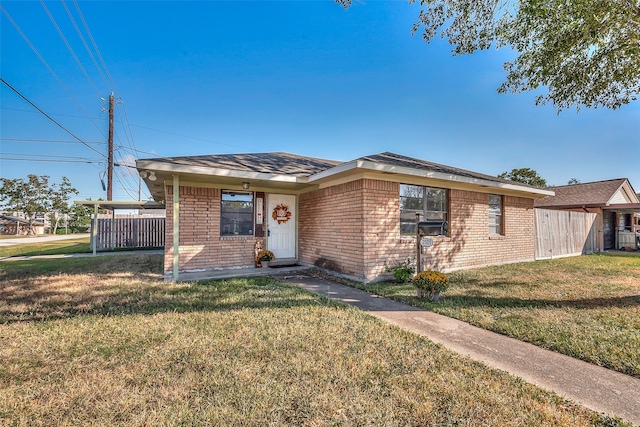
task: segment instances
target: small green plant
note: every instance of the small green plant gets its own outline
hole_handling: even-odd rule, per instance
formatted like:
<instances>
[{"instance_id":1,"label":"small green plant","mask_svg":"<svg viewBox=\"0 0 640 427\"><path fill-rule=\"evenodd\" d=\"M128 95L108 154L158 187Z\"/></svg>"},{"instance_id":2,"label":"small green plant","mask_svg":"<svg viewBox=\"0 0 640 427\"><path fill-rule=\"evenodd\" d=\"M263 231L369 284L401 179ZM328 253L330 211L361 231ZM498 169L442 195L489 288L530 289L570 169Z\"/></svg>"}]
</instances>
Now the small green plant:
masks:
<instances>
[{"instance_id":1,"label":"small green plant","mask_svg":"<svg viewBox=\"0 0 640 427\"><path fill-rule=\"evenodd\" d=\"M418 297L423 298L427 292L435 302L436 300L437 302L439 293L448 289L449 285L448 277L443 273L432 270L428 270L417 273L411 280L411 282L418 290Z\"/></svg>"},{"instance_id":2,"label":"small green plant","mask_svg":"<svg viewBox=\"0 0 640 427\"><path fill-rule=\"evenodd\" d=\"M272 261L275 257L275 256L272 251L266 250L260 250L256 256L256 261Z\"/></svg>"},{"instance_id":3,"label":"small green plant","mask_svg":"<svg viewBox=\"0 0 640 427\"><path fill-rule=\"evenodd\" d=\"M407 259L406 261L398 263L392 266L388 266L385 261L384 265L386 273L393 273L394 277L398 283L408 283L416 268L412 264L411 259Z\"/></svg>"}]
</instances>

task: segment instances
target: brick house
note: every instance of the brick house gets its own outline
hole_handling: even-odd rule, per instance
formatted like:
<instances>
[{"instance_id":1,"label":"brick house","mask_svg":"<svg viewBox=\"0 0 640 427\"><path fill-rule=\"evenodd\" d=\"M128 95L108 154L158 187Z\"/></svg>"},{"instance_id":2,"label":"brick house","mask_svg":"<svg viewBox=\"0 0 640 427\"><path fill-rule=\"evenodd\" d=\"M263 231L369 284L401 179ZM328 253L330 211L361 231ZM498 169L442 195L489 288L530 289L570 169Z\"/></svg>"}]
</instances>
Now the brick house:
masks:
<instances>
[{"instance_id":1,"label":"brick house","mask_svg":"<svg viewBox=\"0 0 640 427\"><path fill-rule=\"evenodd\" d=\"M384 264L416 257L416 212L422 220L448 222L446 234L432 237L433 246L422 248L423 267L447 271L488 265L534 260L534 199L552 195L552 191L536 188L478 173L385 152L346 162L339 162L284 153L262 153L174 157L137 160L137 167L155 200L166 204L165 275L166 280L178 280L183 272L254 267L254 244L259 241L276 254L276 262L316 266L346 277L367 282L385 278Z\"/></svg>"},{"instance_id":2,"label":"brick house","mask_svg":"<svg viewBox=\"0 0 640 427\"><path fill-rule=\"evenodd\" d=\"M539 208L580 212L597 213L595 224L598 235L597 249L602 250L627 248L640 249L640 200L635 192L628 179L623 178L553 187L547 189L554 191L555 195L536 200L535 207Z\"/></svg>"}]
</instances>

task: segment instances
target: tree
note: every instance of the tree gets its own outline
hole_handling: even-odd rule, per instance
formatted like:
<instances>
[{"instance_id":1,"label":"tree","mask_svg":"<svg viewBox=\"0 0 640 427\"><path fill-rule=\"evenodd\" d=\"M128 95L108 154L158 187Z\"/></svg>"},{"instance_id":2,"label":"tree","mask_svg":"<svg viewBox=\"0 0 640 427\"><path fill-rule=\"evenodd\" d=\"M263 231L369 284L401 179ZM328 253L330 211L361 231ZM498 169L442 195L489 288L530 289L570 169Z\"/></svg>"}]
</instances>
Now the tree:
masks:
<instances>
[{"instance_id":1,"label":"tree","mask_svg":"<svg viewBox=\"0 0 640 427\"><path fill-rule=\"evenodd\" d=\"M89 229L91 221L91 216L93 212L91 208L87 206L74 204L70 209L69 218L69 227L72 233L79 232L85 232Z\"/></svg>"},{"instance_id":2,"label":"tree","mask_svg":"<svg viewBox=\"0 0 640 427\"><path fill-rule=\"evenodd\" d=\"M580 184L580 180L579 180L576 178L572 178L568 181L568 185L573 185Z\"/></svg>"},{"instance_id":3,"label":"tree","mask_svg":"<svg viewBox=\"0 0 640 427\"><path fill-rule=\"evenodd\" d=\"M500 178L522 183L536 187L543 188L547 186L546 180L539 176L537 172L529 168L521 168L517 169L513 169L511 172L504 172L497 176Z\"/></svg>"},{"instance_id":4,"label":"tree","mask_svg":"<svg viewBox=\"0 0 640 427\"><path fill-rule=\"evenodd\" d=\"M413 30L414 34L422 29L422 37L428 43L437 36L448 39L454 55L469 54L495 46L499 48L508 46L518 53L516 58L504 64L507 79L497 90L501 93L518 93L546 87L548 93L536 96L536 105L551 101L558 111L574 106L579 110L581 106L596 108L600 106L615 109L636 99L640 91L640 0L440 0L420 0L421 9ZM334 0L347 9L353 0Z\"/></svg>"},{"instance_id":5,"label":"tree","mask_svg":"<svg viewBox=\"0 0 640 427\"><path fill-rule=\"evenodd\" d=\"M40 176L29 174L26 180L19 178L14 179L0 178L0 202L6 211L22 212L29 223L29 232L33 232L33 226L38 216L43 216L53 213L55 218L54 233L62 214L70 212L68 202L71 194L78 194L77 190L72 187L68 178L62 177L62 184L49 183L49 176Z\"/></svg>"}]
</instances>

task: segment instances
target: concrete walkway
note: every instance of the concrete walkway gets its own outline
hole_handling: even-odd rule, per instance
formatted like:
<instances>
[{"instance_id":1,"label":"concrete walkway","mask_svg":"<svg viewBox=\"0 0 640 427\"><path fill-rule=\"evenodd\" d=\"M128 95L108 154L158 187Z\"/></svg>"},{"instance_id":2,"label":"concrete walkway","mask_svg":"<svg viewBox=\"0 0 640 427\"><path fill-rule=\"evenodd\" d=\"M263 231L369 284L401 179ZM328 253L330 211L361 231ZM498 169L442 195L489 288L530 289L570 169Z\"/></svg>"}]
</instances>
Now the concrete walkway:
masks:
<instances>
[{"instance_id":1,"label":"concrete walkway","mask_svg":"<svg viewBox=\"0 0 640 427\"><path fill-rule=\"evenodd\" d=\"M93 253L75 253L71 254L40 255L19 256L15 256L0 258L0 262L23 261L33 259L50 259L75 258L94 257ZM129 255L153 255L164 254L164 249L154 250L142 250L120 251L97 252L95 256L106 256Z\"/></svg>"},{"instance_id":2,"label":"concrete walkway","mask_svg":"<svg viewBox=\"0 0 640 427\"><path fill-rule=\"evenodd\" d=\"M498 334L472 326L464 322L378 296L348 286L295 273L284 278L287 282L313 292L356 307L374 316L419 334L453 351L515 375L531 383L552 391L596 411L640 425L640 379L635 378Z\"/></svg>"}]
</instances>

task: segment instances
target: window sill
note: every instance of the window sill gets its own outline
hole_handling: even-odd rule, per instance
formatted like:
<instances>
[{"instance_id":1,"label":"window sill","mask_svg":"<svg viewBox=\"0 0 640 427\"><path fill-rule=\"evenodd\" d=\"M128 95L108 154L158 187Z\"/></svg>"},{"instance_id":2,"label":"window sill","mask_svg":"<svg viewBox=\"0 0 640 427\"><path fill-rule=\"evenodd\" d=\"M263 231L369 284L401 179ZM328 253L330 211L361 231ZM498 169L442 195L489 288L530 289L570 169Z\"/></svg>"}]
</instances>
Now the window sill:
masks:
<instances>
[{"instance_id":1,"label":"window sill","mask_svg":"<svg viewBox=\"0 0 640 427\"><path fill-rule=\"evenodd\" d=\"M254 239L255 236L253 235L221 235L220 238L220 240L242 240L242 239L246 240L250 239Z\"/></svg>"},{"instance_id":2,"label":"window sill","mask_svg":"<svg viewBox=\"0 0 640 427\"><path fill-rule=\"evenodd\" d=\"M506 240L506 236L502 235L489 235L489 240Z\"/></svg>"}]
</instances>

